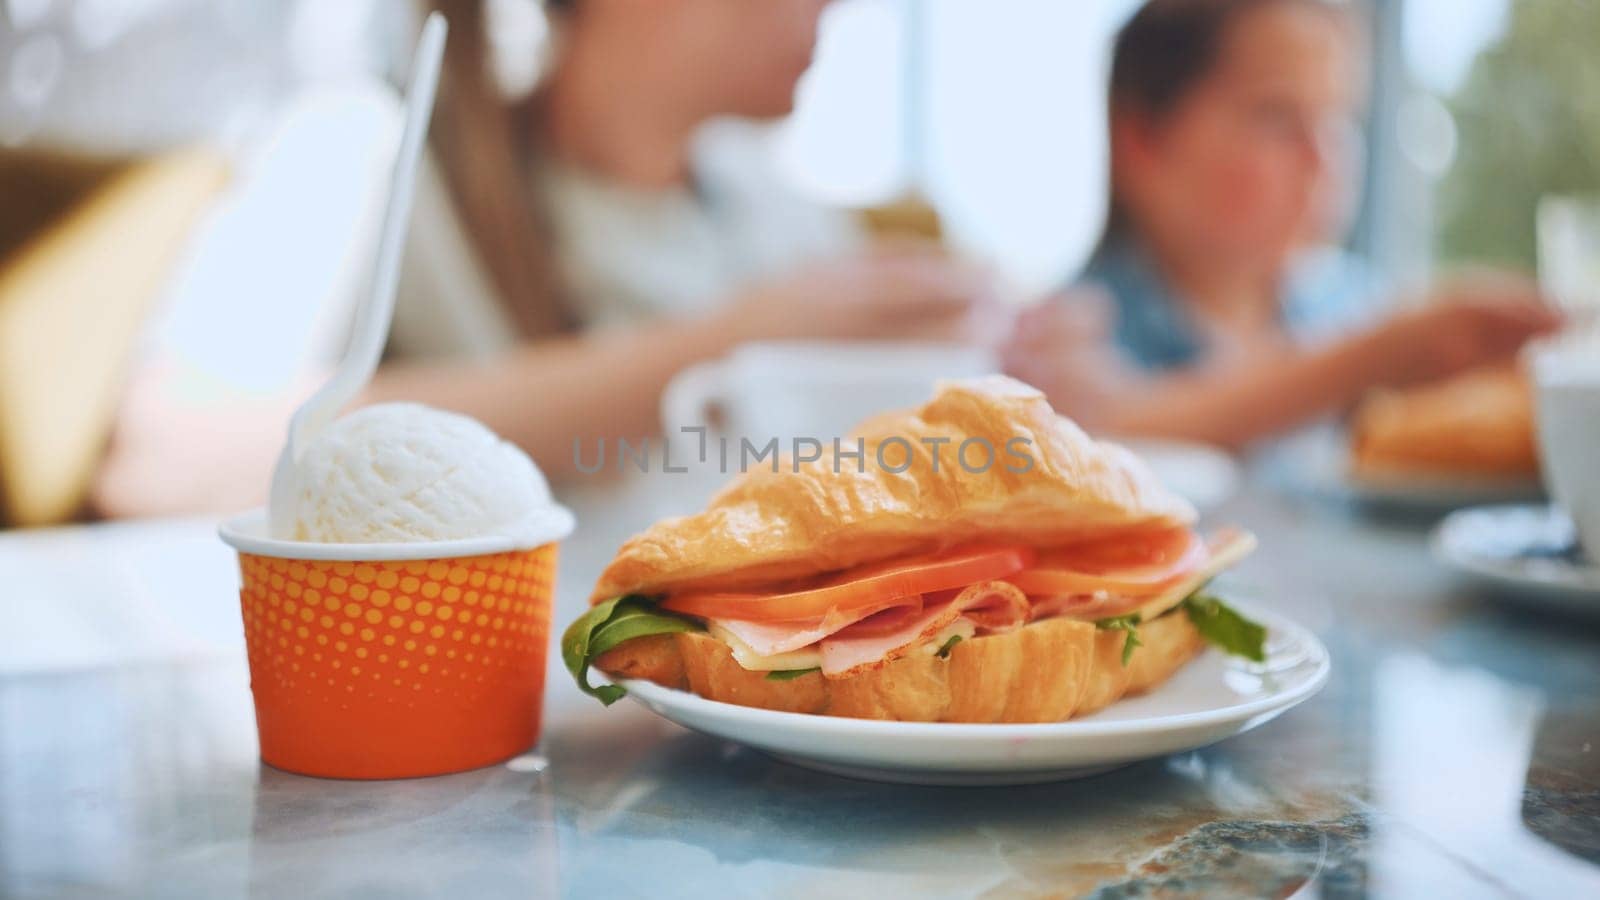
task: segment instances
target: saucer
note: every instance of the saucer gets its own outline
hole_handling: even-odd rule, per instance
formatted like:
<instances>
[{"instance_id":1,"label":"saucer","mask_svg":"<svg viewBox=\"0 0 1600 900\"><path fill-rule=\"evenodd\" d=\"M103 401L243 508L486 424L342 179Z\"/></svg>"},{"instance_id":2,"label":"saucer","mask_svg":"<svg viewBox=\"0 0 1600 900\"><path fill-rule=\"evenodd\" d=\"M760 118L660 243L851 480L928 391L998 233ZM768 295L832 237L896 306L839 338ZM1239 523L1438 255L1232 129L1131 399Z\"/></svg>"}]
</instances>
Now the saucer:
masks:
<instances>
[{"instance_id":1,"label":"saucer","mask_svg":"<svg viewBox=\"0 0 1600 900\"><path fill-rule=\"evenodd\" d=\"M1436 557L1454 568L1499 587L1507 599L1532 601L1542 606L1600 614L1600 565L1586 558L1578 546L1572 523L1564 514L1546 505L1493 505L1460 510L1446 517L1435 530L1432 545Z\"/></svg>"}]
</instances>

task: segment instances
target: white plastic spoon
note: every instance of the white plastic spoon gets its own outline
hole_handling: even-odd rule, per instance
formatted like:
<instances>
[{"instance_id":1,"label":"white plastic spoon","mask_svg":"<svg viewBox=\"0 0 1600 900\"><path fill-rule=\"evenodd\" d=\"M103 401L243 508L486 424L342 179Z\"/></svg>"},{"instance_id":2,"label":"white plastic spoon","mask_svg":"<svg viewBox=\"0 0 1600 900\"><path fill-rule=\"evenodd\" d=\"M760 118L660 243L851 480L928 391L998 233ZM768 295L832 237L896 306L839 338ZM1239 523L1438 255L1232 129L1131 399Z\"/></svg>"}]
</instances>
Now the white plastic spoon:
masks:
<instances>
[{"instance_id":1,"label":"white plastic spoon","mask_svg":"<svg viewBox=\"0 0 1600 900\"><path fill-rule=\"evenodd\" d=\"M349 347L332 378L298 409L291 420L287 440L275 471L270 499L274 534L281 534L279 516L292 514L293 469L303 450L367 384L375 373L391 326L402 257L422 148L432 113L448 26L443 16L436 12L429 14L422 31L406 96L404 127L395 159L370 292L359 309Z\"/></svg>"}]
</instances>

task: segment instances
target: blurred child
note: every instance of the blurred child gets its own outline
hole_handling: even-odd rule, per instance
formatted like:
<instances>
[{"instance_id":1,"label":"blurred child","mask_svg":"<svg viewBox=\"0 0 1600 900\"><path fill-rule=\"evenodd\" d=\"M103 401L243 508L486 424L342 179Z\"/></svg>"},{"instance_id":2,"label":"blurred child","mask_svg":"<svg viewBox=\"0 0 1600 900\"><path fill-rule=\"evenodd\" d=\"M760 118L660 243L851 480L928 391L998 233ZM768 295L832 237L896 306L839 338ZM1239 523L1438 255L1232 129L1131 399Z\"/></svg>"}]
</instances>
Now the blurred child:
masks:
<instances>
[{"instance_id":1,"label":"blurred child","mask_svg":"<svg viewBox=\"0 0 1600 900\"><path fill-rule=\"evenodd\" d=\"M1373 279L1360 264L1328 246L1338 235L1354 192L1356 126L1365 89L1365 49L1358 23L1345 5L1319 0L1151 0L1119 31L1114 48L1109 95L1111 201L1103 238L1084 273L1076 309L1055 305L1031 311L1017 332L1015 369L1047 389L1061 407L1106 430L1185 437L1238 447L1349 406L1370 387L1427 380L1510 357L1529 339L1559 324L1529 283L1498 273L1450 284L1386 317ZM1086 332L1108 330L1115 351L1083 352ZM1039 352L1053 340L1081 348L1049 359Z\"/></svg>"}]
</instances>

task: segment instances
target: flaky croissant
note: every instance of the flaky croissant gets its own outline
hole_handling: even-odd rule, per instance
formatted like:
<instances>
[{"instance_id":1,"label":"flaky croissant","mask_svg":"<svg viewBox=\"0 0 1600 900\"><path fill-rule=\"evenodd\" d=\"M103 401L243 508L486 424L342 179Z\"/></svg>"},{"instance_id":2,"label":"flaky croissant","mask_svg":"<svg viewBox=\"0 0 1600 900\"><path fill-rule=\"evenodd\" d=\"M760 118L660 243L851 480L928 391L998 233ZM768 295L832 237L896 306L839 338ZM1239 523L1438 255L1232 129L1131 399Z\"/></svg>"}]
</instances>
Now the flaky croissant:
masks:
<instances>
[{"instance_id":1,"label":"flaky croissant","mask_svg":"<svg viewBox=\"0 0 1600 900\"><path fill-rule=\"evenodd\" d=\"M918 409L878 416L862 424L840 448L824 446L820 459L795 464L790 458L764 462L739 476L699 514L664 520L626 542L593 589L592 602L630 593L653 595L688 589L765 587L821 572L973 542L1016 543L1043 548L1123 533L1192 523L1196 515L1189 503L1163 487L1141 461L1119 445L1096 441L1053 411L1041 392L1009 377L941 382L934 397ZM857 459L855 438L860 436L865 453Z\"/></svg>"}]
</instances>

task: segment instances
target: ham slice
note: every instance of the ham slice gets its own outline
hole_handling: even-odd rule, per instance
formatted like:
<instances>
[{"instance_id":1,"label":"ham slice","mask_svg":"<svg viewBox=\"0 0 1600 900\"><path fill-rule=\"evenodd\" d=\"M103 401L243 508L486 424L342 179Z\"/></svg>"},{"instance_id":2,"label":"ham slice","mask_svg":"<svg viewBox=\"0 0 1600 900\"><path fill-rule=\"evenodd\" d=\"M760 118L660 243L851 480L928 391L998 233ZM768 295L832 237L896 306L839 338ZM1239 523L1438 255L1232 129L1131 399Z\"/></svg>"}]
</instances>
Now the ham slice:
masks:
<instances>
[{"instance_id":1,"label":"ham slice","mask_svg":"<svg viewBox=\"0 0 1600 900\"><path fill-rule=\"evenodd\" d=\"M958 592L943 592L929 596L927 605L914 614L896 612L892 624L862 622L822 639L820 645L822 675L831 678L845 677L885 664L927 641L963 616L971 618L978 627L993 631L1002 631L1020 626L1028 620L1029 604L1021 591L1006 582L992 581L972 585Z\"/></svg>"},{"instance_id":2,"label":"ham slice","mask_svg":"<svg viewBox=\"0 0 1600 900\"><path fill-rule=\"evenodd\" d=\"M1030 607L1025 595L1008 582L994 581L973 585L958 591L949 591L929 596L930 603L948 597L979 630L988 633L1001 633L1019 627L1029 621Z\"/></svg>"},{"instance_id":3,"label":"ham slice","mask_svg":"<svg viewBox=\"0 0 1600 900\"><path fill-rule=\"evenodd\" d=\"M1086 620L1094 620L1119 616L1137 610L1148 598L1099 593L1038 598L1032 605L1031 619L1036 620L1063 616Z\"/></svg>"},{"instance_id":4,"label":"ham slice","mask_svg":"<svg viewBox=\"0 0 1600 900\"><path fill-rule=\"evenodd\" d=\"M1152 617L1170 607L1222 569L1234 563L1255 545L1247 535L1227 530L1200 547L1201 561L1186 577L1153 597L1100 592L1054 597L1035 597L1032 604L1022 591L1007 581L982 582L965 588L897 598L850 613L833 612L824 618L772 623L724 619L708 620L744 643L752 653L764 657L778 656L816 646L825 677L844 677L886 663L923 644L961 618L968 618L980 633L1004 632L1037 619L1061 616L1090 621L1138 611Z\"/></svg>"},{"instance_id":5,"label":"ham slice","mask_svg":"<svg viewBox=\"0 0 1600 900\"><path fill-rule=\"evenodd\" d=\"M865 620L876 619L882 616L915 615L922 611L924 604L922 595L910 595L850 613L832 612L823 618L785 622L758 622L730 619L713 619L708 621L726 630L742 641L755 653L762 656L774 656L807 647L826 637Z\"/></svg>"},{"instance_id":6,"label":"ham slice","mask_svg":"<svg viewBox=\"0 0 1600 900\"><path fill-rule=\"evenodd\" d=\"M846 629L853 638L880 636L896 633L915 620L920 619L926 609L931 606L941 605L947 602L954 596L954 592L950 592L949 596L941 597L921 595L917 598L920 602L897 607L868 616L844 629L837 629L821 636L825 637Z\"/></svg>"}]
</instances>

